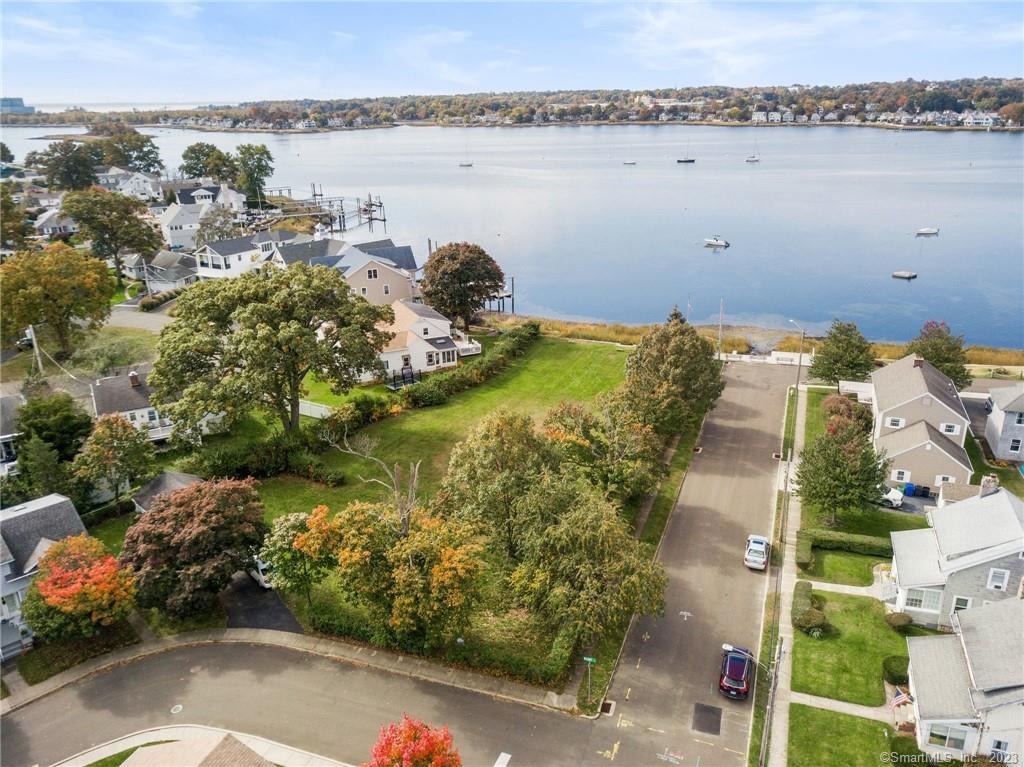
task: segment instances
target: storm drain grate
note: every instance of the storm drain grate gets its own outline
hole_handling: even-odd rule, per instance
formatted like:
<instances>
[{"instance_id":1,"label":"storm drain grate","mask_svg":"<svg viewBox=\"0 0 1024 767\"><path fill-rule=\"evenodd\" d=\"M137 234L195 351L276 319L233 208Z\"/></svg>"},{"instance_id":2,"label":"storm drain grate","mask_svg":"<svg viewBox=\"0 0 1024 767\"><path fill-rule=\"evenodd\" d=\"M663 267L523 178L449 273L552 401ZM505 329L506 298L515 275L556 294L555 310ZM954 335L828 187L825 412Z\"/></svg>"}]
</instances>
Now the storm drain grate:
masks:
<instances>
[{"instance_id":1,"label":"storm drain grate","mask_svg":"<svg viewBox=\"0 0 1024 767\"><path fill-rule=\"evenodd\" d=\"M604 715L611 716L615 709L616 705L614 701L606 700L601 704L600 712Z\"/></svg>"},{"instance_id":2,"label":"storm drain grate","mask_svg":"<svg viewBox=\"0 0 1024 767\"><path fill-rule=\"evenodd\" d=\"M722 709L718 707L697 703L694 706L691 728L697 731L713 735L720 735Z\"/></svg>"},{"instance_id":3,"label":"storm drain grate","mask_svg":"<svg viewBox=\"0 0 1024 767\"><path fill-rule=\"evenodd\" d=\"M781 454L776 452L772 454L772 458L775 460L780 460L782 456L781 455Z\"/></svg>"},{"instance_id":4,"label":"storm drain grate","mask_svg":"<svg viewBox=\"0 0 1024 767\"><path fill-rule=\"evenodd\" d=\"M692 451L696 454L700 454L702 452L703 448L699 446L695 446Z\"/></svg>"}]
</instances>

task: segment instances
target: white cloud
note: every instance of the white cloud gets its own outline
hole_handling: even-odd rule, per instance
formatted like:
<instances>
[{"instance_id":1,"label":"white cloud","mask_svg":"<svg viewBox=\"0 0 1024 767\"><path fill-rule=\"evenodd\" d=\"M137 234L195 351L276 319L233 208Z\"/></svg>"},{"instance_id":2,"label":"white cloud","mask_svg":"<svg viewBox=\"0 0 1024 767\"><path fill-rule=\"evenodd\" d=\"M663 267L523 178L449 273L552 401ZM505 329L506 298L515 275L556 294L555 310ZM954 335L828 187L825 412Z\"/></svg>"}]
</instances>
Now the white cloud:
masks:
<instances>
[{"instance_id":1,"label":"white cloud","mask_svg":"<svg viewBox=\"0 0 1024 767\"><path fill-rule=\"evenodd\" d=\"M334 37L335 41L342 45L348 45L355 41L356 35L348 32L337 30L333 30L330 34Z\"/></svg>"},{"instance_id":2,"label":"white cloud","mask_svg":"<svg viewBox=\"0 0 1024 767\"><path fill-rule=\"evenodd\" d=\"M477 83L476 73L473 69L453 63L450 59L451 49L459 47L471 37L469 31L438 27L427 27L397 44L398 54L407 65L422 73L444 82L465 86Z\"/></svg>"},{"instance_id":3,"label":"white cloud","mask_svg":"<svg viewBox=\"0 0 1024 767\"><path fill-rule=\"evenodd\" d=\"M170 14L178 18L189 20L195 18L202 10L199 3L189 2L169 2L166 7Z\"/></svg>"}]
</instances>

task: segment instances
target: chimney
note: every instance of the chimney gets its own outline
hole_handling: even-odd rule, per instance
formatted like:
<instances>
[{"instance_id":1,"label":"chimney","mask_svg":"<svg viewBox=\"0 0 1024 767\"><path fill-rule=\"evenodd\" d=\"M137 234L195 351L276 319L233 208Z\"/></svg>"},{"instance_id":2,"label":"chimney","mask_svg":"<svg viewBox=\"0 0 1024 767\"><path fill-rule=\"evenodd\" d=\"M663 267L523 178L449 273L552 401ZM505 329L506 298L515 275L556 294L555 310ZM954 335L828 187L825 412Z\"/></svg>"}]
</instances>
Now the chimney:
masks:
<instances>
[{"instance_id":1,"label":"chimney","mask_svg":"<svg viewBox=\"0 0 1024 767\"><path fill-rule=\"evenodd\" d=\"M998 477L994 474L988 474L983 477L981 481L978 497L984 497L993 494L999 490L1000 485Z\"/></svg>"},{"instance_id":2,"label":"chimney","mask_svg":"<svg viewBox=\"0 0 1024 767\"><path fill-rule=\"evenodd\" d=\"M140 379L138 374L135 370L128 373L128 377L131 387L136 387L140 386Z\"/></svg>"}]
</instances>

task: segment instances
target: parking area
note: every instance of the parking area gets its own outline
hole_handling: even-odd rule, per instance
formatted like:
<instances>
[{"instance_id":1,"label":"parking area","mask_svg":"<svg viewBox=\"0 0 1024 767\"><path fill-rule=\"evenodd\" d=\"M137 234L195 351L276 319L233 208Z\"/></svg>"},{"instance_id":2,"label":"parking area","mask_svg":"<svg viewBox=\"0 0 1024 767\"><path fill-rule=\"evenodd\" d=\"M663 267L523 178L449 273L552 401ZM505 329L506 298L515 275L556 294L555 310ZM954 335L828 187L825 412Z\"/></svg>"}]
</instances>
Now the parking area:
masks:
<instances>
[{"instance_id":1,"label":"parking area","mask_svg":"<svg viewBox=\"0 0 1024 767\"><path fill-rule=\"evenodd\" d=\"M234 577L229 587L221 594L220 599L227 613L229 628L246 628L269 629L303 634L303 629L276 591L263 589L247 574L239 572Z\"/></svg>"}]
</instances>

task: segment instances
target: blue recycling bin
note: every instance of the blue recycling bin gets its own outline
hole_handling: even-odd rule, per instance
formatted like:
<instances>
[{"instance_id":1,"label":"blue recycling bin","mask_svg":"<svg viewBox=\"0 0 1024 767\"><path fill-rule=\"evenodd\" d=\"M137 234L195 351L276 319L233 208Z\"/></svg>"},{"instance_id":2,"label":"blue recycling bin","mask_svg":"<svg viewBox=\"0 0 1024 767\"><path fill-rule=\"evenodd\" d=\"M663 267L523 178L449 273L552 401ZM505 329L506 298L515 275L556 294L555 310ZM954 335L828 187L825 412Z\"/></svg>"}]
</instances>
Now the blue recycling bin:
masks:
<instances>
[{"instance_id":1,"label":"blue recycling bin","mask_svg":"<svg viewBox=\"0 0 1024 767\"><path fill-rule=\"evenodd\" d=\"M905 496L910 497L914 497L916 489L916 486L912 483L906 483L903 491Z\"/></svg>"}]
</instances>

